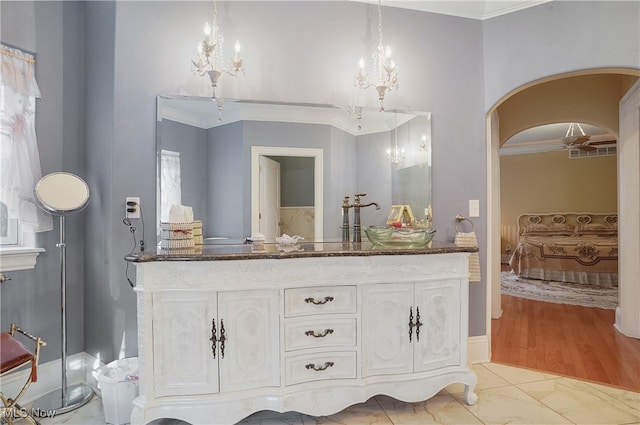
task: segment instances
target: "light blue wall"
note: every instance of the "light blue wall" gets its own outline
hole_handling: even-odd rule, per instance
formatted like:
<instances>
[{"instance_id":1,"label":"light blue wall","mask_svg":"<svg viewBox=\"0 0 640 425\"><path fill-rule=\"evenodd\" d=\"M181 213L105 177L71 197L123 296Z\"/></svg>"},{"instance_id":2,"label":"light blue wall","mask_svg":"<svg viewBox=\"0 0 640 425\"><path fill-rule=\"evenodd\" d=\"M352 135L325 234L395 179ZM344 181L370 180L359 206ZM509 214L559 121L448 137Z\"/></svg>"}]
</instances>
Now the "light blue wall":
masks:
<instances>
[{"instance_id":1,"label":"light blue wall","mask_svg":"<svg viewBox=\"0 0 640 425\"><path fill-rule=\"evenodd\" d=\"M483 42L485 77L485 106L487 110L509 92L530 82L554 75L588 69L615 67L640 69L640 1L553 1L533 8L488 20L483 26Z\"/></svg>"},{"instance_id":2,"label":"light blue wall","mask_svg":"<svg viewBox=\"0 0 640 425\"><path fill-rule=\"evenodd\" d=\"M85 37L84 2L44 2L37 5L31 2L4 2L0 3L0 37L2 42L36 54L36 72L42 98L37 101L36 129L43 176L56 171L69 171L86 179L93 192L94 188L87 172L85 130L85 109L84 94L85 78L83 41ZM33 270L6 273L12 280L0 286L0 329L7 330L11 322L16 322L34 334L42 336L48 344L42 351L42 361L49 361L61 357L61 327L60 254L56 244L59 240L59 220L54 218L54 230L38 234L36 238L37 245L47 250L38 257L37 267ZM85 236L88 210L69 217L66 221L67 263L67 353L72 354L85 350L85 304L86 273L89 267L85 260L86 244ZM89 208L99 204L98 200L92 195Z\"/></svg>"},{"instance_id":3,"label":"light blue wall","mask_svg":"<svg viewBox=\"0 0 640 425\"><path fill-rule=\"evenodd\" d=\"M244 180L250 178L243 172L245 157L243 144L237 142L243 138L243 126L241 122L237 122L207 130L207 162L209 166L207 170L207 182L209 196L206 211L207 228L204 237L223 237L236 239L251 235L249 230L246 234L244 228L244 216L249 214L250 204L244 204L243 191L246 185Z\"/></svg>"},{"instance_id":4,"label":"light blue wall","mask_svg":"<svg viewBox=\"0 0 640 425\"><path fill-rule=\"evenodd\" d=\"M209 95L208 82L190 73L190 61L204 21L212 12L212 2L1 2L3 40L39 54L38 76L44 96L39 105L38 129L45 173L62 169L75 170L87 176L92 192L91 206L84 213L86 228L76 219L71 226L74 264L70 281L72 318L70 352L85 350L107 362L115 358L124 338L126 355L136 355L136 297L126 281L123 257L131 248L130 232L121 224L125 196L141 196L146 223L155 222L155 99L158 94ZM467 212L469 199L480 199L482 217L475 221L480 243L486 242L485 113L498 99L527 82L562 72L603 66L638 67L640 47L638 2L552 2L502 17L481 21L383 7L385 41L391 44L401 73L400 90L387 95L386 107L432 112L434 224L439 240L454 240L454 215ZM234 39L241 39L247 70L242 79L223 78L219 94L230 97L317 103L349 104L355 96L352 84L358 57L368 55L377 42L376 5L347 2L220 2L217 15L230 52ZM55 235L51 232L39 239L48 250L34 271L12 273L12 286L2 285L2 320L23 319L53 342L58 336L55 319L57 304ZM486 279L470 287L470 335L485 334ZM349 168L325 170L332 179L356 182ZM43 360L55 359L55 345L44 351ZM368 106L377 104L373 91L364 97ZM340 155L340 149L354 149L334 145L329 156ZM324 203L340 205L342 193ZM85 39L85 52L75 47ZM85 67L68 68L85 60ZM81 105L85 108L84 131Z\"/></svg>"}]
</instances>

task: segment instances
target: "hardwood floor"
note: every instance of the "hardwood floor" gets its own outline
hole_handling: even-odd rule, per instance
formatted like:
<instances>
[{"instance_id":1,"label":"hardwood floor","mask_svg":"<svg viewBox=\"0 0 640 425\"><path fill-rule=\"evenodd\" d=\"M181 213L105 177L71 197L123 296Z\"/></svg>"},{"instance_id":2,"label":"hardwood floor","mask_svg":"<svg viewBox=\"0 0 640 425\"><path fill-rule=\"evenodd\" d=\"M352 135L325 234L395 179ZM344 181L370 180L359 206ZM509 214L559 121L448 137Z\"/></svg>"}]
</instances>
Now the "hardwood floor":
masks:
<instances>
[{"instance_id":1,"label":"hardwood floor","mask_svg":"<svg viewBox=\"0 0 640 425\"><path fill-rule=\"evenodd\" d=\"M613 328L614 318L614 310L542 302L502 295L503 316L492 321L492 362L523 367L605 384L640 392L640 340L623 336Z\"/></svg>"}]
</instances>

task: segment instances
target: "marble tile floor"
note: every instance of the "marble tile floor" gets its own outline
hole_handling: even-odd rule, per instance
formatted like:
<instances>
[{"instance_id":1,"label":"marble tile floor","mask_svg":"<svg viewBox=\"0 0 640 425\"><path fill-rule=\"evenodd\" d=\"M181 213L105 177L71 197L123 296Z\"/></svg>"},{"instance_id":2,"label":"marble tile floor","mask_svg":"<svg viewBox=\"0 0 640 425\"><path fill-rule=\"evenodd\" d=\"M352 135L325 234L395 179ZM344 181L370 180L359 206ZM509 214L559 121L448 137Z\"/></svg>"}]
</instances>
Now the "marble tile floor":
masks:
<instances>
[{"instance_id":1,"label":"marble tile floor","mask_svg":"<svg viewBox=\"0 0 640 425\"><path fill-rule=\"evenodd\" d=\"M478 377L477 393L480 400L471 407L463 403L463 385L451 385L426 402L412 403L401 402L386 396L376 396L364 403L352 406L334 415L322 417L314 417L294 412L279 413L266 411L256 413L242 421L241 425L276 425L365 424L369 425L484 424L590 424L627 424L640 425L640 394L615 388L565 377L493 363L486 363L472 366ZM77 425L105 425L101 398L95 397L90 403L76 411L41 421L42 425L64 424ZM185 423L175 420L157 420L151 425L177 425Z\"/></svg>"}]
</instances>

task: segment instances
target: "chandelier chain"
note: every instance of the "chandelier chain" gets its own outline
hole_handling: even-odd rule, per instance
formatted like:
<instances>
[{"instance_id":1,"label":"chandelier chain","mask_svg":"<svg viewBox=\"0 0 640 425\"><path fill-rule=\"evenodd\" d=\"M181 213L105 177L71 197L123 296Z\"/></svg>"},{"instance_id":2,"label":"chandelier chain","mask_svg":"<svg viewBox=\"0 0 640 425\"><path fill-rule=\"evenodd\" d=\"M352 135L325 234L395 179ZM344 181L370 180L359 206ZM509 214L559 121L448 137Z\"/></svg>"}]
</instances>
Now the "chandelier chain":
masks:
<instances>
[{"instance_id":1,"label":"chandelier chain","mask_svg":"<svg viewBox=\"0 0 640 425\"><path fill-rule=\"evenodd\" d=\"M383 42L382 23L381 3L381 0L379 0L378 3L378 18L379 42L379 49L383 49Z\"/></svg>"}]
</instances>

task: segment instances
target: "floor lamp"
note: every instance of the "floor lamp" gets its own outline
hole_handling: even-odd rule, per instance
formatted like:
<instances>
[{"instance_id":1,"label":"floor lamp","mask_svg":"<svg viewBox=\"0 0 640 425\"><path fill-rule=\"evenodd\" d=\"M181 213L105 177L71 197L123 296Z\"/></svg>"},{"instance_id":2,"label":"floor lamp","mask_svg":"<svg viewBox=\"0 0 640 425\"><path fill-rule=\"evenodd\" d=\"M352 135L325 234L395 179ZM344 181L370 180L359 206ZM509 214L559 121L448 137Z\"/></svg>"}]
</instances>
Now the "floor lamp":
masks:
<instances>
[{"instance_id":1,"label":"floor lamp","mask_svg":"<svg viewBox=\"0 0 640 425\"><path fill-rule=\"evenodd\" d=\"M63 172L58 172L42 177L37 184L34 191L36 201L42 209L54 215L59 217L60 227L60 242L56 245L60 250L61 313L61 345L62 379L61 388L50 392L34 402L33 407L45 411L55 410L57 414L62 414L78 408L89 402L94 394L92 388L84 384L75 385L70 387L67 386L67 345L66 296L66 259L65 220L66 216L79 212L87 205L90 192L86 182L74 174Z\"/></svg>"}]
</instances>

